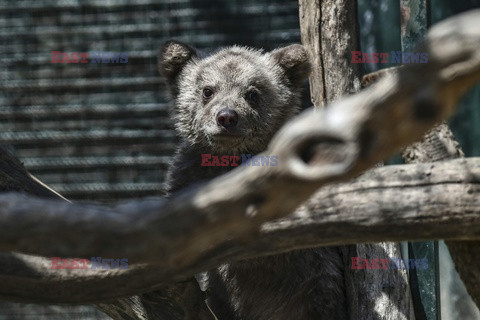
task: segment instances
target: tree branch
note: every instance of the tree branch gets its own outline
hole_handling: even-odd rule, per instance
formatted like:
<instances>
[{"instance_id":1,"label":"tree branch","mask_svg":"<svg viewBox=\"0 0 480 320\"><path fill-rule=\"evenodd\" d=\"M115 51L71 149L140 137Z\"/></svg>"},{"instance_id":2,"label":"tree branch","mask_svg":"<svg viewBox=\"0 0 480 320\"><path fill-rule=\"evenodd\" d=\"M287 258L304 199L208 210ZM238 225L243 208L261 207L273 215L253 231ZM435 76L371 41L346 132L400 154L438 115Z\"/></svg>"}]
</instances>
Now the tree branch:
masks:
<instances>
[{"instance_id":1,"label":"tree branch","mask_svg":"<svg viewBox=\"0 0 480 320\"><path fill-rule=\"evenodd\" d=\"M321 189L303 206L287 218L264 224L260 232L247 241L229 240L205 250L204 255L185 263L170 265L168 260L159 255L151 258L157 262L147 265L131 265L125 270L51 270L49 259L14 253L0 255L0 297L40 302L94 302L154 290L231 259L242 259L278 253L300 248L368 242L434 239L476 239L480 231L480 158L470 158L431 164L421 164L383 167L371 171L355 181L329 186ZM117 255L126 256L138 249L135 258L144 256L143 250L150 251L138 243L156 246L156 237L147 238L143 237L137 243L121 242L116 251ZM113 253L109 248L102 249L98 246L96 255L107 256ZM0 199L0 204L8 196L2 195ZM24 196L11 195L24 200Z\"/></svg>"}]
</instances>

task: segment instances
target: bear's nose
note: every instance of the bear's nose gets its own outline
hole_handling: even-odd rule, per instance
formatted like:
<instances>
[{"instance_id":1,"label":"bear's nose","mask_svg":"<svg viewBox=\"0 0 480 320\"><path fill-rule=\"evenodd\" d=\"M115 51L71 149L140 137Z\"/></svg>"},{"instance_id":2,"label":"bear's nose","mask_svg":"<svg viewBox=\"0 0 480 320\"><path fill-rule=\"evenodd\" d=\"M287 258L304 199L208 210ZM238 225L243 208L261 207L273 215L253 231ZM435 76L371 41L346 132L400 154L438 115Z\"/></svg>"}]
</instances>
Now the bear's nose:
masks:
<instances>
[{"instance_id":1,"label":"bear's nose","mask_svg":"<svg viewBox=\"0 0 480 320\"><path fill-rule=\"evenodd\" d=\"M238 116L237 112L231 109L226 108L219 111L217 115L217 123L221 126L227 129L229 129L233 128L237 125L238 121Z\"/></svg>"}]
</instances>

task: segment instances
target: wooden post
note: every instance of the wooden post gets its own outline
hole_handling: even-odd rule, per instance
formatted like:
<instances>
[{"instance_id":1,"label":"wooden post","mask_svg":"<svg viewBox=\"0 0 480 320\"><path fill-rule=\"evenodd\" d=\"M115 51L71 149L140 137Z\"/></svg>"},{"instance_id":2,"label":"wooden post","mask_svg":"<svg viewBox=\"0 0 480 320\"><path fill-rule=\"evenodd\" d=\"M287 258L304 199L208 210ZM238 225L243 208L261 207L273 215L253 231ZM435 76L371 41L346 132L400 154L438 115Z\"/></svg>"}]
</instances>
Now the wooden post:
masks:
<instances>
[{"instance_id":1,"label":"wooden post","mask_svg":"<svg viewBox=\"0 0 480 320\"><path fill-rule=\"evenodd\" d=\"M352 51L360 51L359 34L357 19L357 1L337 1L329 0L323 1L299 0L300 7L299 11L300 17L302 43L307 48L313 65L310 83L312 101L315 106L319 107L336 100L345 95L359 91L364 70L362 64L351 63ZM407 274L405 270L352 270L350 257L377 258L401 257L399 243L390 242L374 244L346 246L342 248L344 258L346 287L351 319L381 319L385 320L410 319L412 315L412 303Z\"/></svg>"},{"instance_id":2,"label":"wooden post","mask_svg":"<svg viewBox=\"0 0 480 320\"><path fill-rule=\"evenodd\" d=\"M358 28L356 19L357 13L357 1L338 1L328 0L324 1L314 0L299 0L300 23L302 43L307 47L313 66L313 71L310 78L310 82L312 101L315 106L321 106L336 100L347 93L354 93L360 89L360 80L363 73L362 64L351 64L351 51L359 50Z\"/></svg>"}]
</instances>

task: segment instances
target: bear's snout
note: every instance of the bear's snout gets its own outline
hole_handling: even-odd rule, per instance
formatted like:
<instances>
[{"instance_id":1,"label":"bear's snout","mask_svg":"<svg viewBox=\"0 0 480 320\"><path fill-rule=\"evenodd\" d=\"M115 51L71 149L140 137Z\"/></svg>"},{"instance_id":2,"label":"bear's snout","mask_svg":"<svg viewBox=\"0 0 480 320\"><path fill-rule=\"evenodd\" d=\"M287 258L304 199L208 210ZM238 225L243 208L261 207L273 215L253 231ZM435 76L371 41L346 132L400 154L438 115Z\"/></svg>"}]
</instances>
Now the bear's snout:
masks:
<instances>
[{"instance_id":1,"label":"bear's snout","mask_svg":"<svg viewBox=\"0 0 480 320\"><path fill-rule=\"evenodd\" d=\"M223 108L225 109L220 110L217 115L217 124L228 130L233 128L237 126L238 120L238 115L236 111L228 108Z\"/></svg>"}]
</instances>

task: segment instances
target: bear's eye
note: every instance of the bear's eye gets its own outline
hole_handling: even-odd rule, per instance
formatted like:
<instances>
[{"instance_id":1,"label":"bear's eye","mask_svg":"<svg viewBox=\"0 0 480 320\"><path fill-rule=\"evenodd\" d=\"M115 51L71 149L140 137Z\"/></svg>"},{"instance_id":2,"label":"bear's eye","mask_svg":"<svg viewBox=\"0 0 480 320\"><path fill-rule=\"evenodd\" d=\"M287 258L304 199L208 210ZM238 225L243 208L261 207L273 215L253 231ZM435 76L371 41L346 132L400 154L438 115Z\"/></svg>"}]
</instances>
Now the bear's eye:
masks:
<instances>
[{"instance_id":1,"label":"bear's eye","mask_svg":"<svg viewBox=\"0 0 480 320\"><path fill-rule=\"evenodd\" d=\"M209 87L205 87L202 92L203 97L206 99L210 99L212 97L214 93L213 89Z\"/></svg>"},{"instance_id":2,"label":"bear's eye","mask_svg":"<svg viewBox=\"0 0 480 320\"><path fill-rule=\"evenodd\" d=\"M246 94L246 99L251 102L254 102L258 100L258 91L255 89L250 89Z\"/></svg>"}]
</instances>

